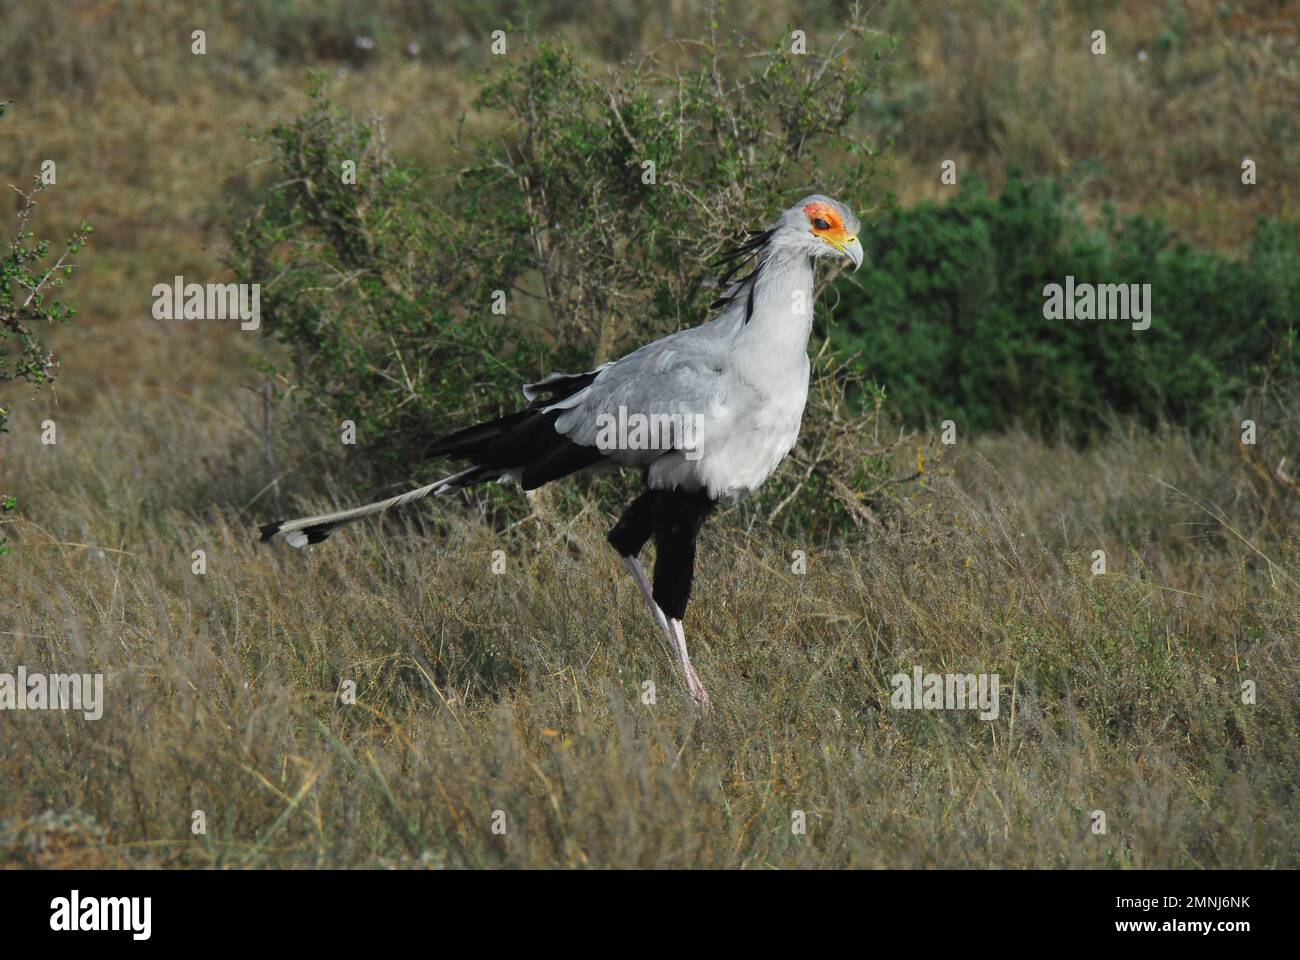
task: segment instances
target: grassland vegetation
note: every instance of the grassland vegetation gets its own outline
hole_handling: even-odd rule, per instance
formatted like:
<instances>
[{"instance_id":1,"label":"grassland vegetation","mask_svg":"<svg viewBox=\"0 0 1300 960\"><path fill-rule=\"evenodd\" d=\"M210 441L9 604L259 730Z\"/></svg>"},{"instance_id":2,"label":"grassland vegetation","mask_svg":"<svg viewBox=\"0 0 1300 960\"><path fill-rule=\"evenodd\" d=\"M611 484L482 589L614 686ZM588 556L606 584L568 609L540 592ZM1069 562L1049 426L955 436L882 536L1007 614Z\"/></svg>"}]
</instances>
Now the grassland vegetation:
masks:
<instances>
[{"instance_id":1,"label":"grassland vegetation","mask_svg":"<svg viewBox=\"0 0 1300 960\"><path fill-rule=\"evenodd\" d=\"M420 17L398 0L296 6L252 0L207 11L208 54L189 54L190 11L79 4L58 19L21 5L0 21L0 98L20 101L3 119L5 179L21 186L53 156L59 184L41 194L42 236L71 237L86 218L99 228L72 281L79 322L34 326L60 361L57 384L1 383L0 491L17 498L0 564L0 672L11 666L105 674L105 714L93 723L72 712L0 712L0 865L261 867L1296 867L1300 680L1294 345L1296 156L1294 38L1271 5L879 4L855 21L840 3L768 1L726 7L725 29L690 4L614 4L603 19L564 1L535 4L526 24L493 5ZM541 369L586 365L703 316L713 252L814 185L840 195L862 212L874 258L855 278L826 277L814 339L818 375L802 442L763 495L710 520L688 630L717 712L706 722L691 707L605 536L618 481L583 482L531 500L502 489L354 527L307 553L258 546L254 525L275 516L356 502L437 472L419 444L462 418L499 413ZM1042 322L1041 286L1065 272L1151 282L1168 308L1144 334ZM153 320L149 290L174 277L261 281L265 337L222 323ZM891 677L917 668L1000 676L1000 716L891 709ZM1106 58L1074 43L1099 24L1109 32ZM789 56L791 30L807 31L810 59ZM490 31L510 34L510 56L490 56ZM1239 183L1244 154L1259 162L1259 185ZM957 160L959 187L940 184L943 158ZM358 445L338 442L343 418L358 423ZM53 415L60 441L42 445L40 423ZM23 54L38 30L46 57Z\"/></svg>"}]
</instances>

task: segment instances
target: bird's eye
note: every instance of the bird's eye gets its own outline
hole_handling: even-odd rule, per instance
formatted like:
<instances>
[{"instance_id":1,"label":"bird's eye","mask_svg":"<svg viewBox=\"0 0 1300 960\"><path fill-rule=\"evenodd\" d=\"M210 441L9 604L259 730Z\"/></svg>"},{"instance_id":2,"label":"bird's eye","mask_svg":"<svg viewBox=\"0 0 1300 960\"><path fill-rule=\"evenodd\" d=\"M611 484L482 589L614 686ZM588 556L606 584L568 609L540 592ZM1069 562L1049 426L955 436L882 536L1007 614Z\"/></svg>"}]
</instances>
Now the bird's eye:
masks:
<instances>
[{"instance_id":1,"label":"bird's eye","mask_svg":"<svg viewBox=\"0 0 1300 960\"><path fill-rule=\"evenodd\" d=\"M822 218L815 218L812 222L814 227L819 230L826 230L830 229L830 223Z\"/></svg>"}]
</instances>

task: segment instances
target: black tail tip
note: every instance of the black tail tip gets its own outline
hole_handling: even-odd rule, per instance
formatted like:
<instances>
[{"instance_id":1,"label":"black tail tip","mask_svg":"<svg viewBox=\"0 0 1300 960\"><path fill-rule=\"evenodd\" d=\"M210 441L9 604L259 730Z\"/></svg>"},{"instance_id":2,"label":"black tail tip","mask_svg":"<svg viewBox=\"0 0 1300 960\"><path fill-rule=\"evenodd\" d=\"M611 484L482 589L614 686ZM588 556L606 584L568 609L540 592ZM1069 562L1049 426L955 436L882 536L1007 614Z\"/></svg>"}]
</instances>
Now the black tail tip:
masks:
<instances>
[{"instance_id":1,"label":"black tail tip","mask_svg":"<svg viewBox=\"0 0 1300 960\"><path fill-rule=\"evenodd\" d=\"M276 536L284 525L284 521L279 521L260 526L260 542L267 542Z\"/></svg>"}]
</instances>

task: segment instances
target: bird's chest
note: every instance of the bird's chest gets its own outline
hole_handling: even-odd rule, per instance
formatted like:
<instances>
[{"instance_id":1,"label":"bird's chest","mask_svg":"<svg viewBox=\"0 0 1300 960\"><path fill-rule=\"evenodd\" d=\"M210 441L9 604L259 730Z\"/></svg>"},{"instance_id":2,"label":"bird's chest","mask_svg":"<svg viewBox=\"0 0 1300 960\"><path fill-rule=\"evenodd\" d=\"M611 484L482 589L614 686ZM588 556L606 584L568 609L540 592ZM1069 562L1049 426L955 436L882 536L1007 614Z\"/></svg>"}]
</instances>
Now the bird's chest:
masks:
<instances>
[{"instance_id":1,"label":"bird's chest","mask_svg":"<svg viewBox=\"0 0 1300 960\"><path fill-rule=\"evenodd\" d=\"M728 497L745 496L761 485L793 447L797 439L806 402L809 374L809 365L806 355L800 355L798 363L779 368L768 367L758 375L744 377L743 389L736 392L734 418L715 450L717 461L713 466L723 475L717 484Z\"/></svg>"}]
</instances>

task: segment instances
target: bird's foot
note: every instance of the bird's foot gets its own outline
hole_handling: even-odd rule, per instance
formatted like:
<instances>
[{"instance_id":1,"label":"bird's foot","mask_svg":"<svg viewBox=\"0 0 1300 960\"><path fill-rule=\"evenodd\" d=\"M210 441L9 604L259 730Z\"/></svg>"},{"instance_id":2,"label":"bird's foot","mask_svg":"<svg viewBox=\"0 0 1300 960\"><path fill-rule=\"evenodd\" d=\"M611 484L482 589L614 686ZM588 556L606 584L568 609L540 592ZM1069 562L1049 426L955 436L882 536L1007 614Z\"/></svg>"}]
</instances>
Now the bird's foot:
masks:
<instances>
[{"instance_id":1,"label":"bird's foot","mask_svg":"<svg viewBox=\"0 0 1300 960\"><path fill-rule=\"evenodd\" d=\"M693 701L705 712L712 712L713 706L709 697L690 660L686 644L683 625L681 621L674 618L669 621L671 629L669 640L676 652L685 677L688 689Z\"/></svg>"},{"instance_id":2,"label":"bird's foot","mask_svg":"<svg viewBox=\"0 0 1300 960\"><path fill-rule=\"evenodd\" d=\"M637 584L656 623L664 634L683 672L687 687L693 702L704 711L711 712L713 708L711 701L690 660L681 621L674 618L670 621L654 599L651 585L639 560L634 556L622 556L622 560Z\"/></svg>"}]
</instances>

